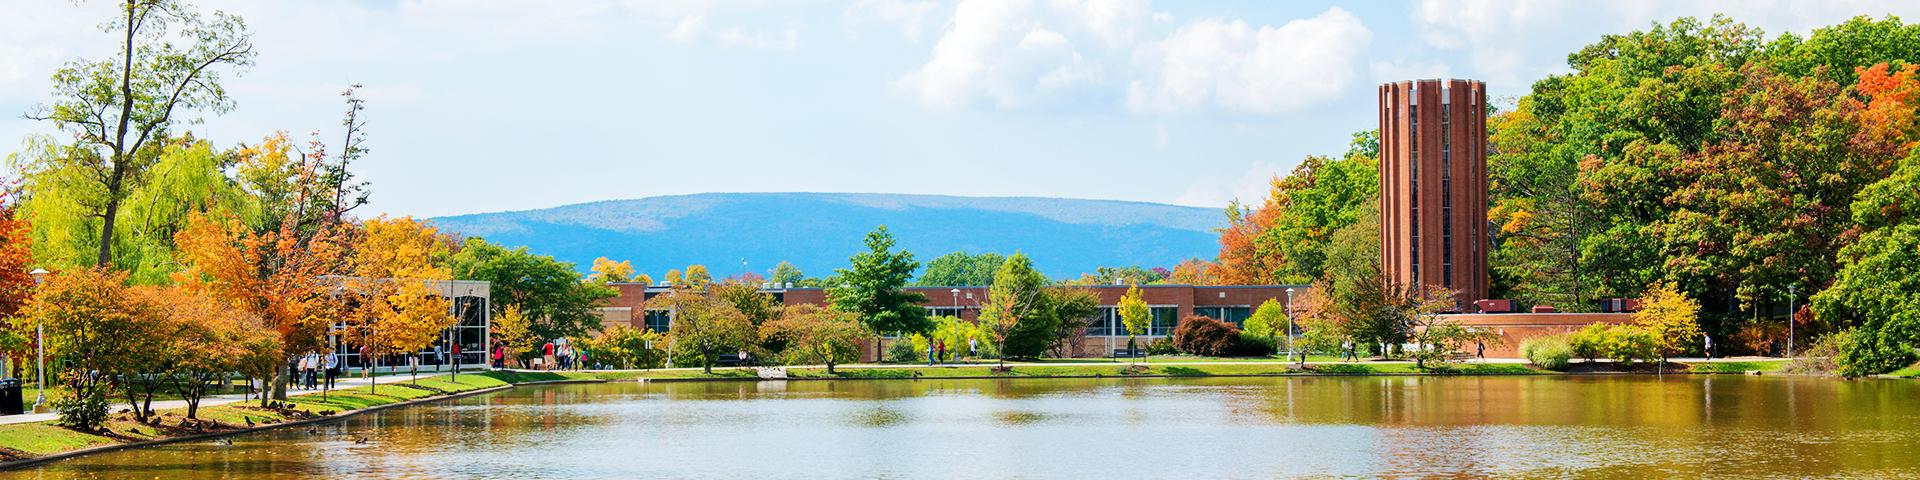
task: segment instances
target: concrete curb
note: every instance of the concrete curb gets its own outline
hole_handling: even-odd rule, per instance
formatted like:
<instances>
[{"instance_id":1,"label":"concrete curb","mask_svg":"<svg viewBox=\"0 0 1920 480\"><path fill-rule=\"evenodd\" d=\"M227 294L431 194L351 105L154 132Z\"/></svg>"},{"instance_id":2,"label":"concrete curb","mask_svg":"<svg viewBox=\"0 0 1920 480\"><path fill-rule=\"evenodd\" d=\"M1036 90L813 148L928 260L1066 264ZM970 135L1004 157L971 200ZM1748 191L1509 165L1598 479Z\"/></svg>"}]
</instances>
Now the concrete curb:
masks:
<instances>
[{"instance_id":1,"label":"concrete curb","mask_svg":"<svg viewBox=\"0 0 1920 480\"><path fill-rule=\"evenodd\" d=\"M405 401L338 413L334 415L219 432L97 446L26 459L0 463L0 471L12 470L70 458L131 448L143 447L224 437L282 428L339 421L363 414L386 409L449 400L511 389L521 384L509 384L501 386ZM584 383L596 381L589 379L584 381L566 380L531 382L525 384L564 383Z\"/></svg>"}]
</instances>

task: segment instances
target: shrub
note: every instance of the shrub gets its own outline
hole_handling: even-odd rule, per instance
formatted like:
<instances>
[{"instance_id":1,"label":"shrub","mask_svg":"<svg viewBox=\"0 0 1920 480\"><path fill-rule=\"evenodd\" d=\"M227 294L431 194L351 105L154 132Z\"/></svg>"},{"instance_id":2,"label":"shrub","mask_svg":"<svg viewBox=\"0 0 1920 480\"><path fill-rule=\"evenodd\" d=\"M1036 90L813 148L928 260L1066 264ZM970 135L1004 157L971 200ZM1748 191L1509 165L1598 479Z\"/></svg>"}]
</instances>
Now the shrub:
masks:
<instances>
[{"instance_id":1,"label":"shrub","mask_svg":"<svg viewBox=\"0 0 1920 480\"><path fill-rule=\"evenodd\" d=\"M1523 342L1520 349L1521 355L1537 366L1551 370L1564 371L1569 367L1570 361L1574 354L1574 350L1570 344L1570 338L1574 335L1554 335L1538 337Z\"/></svg>"},{"instance_id":2,"label":"shrub","mask_svg":"<svg viewBox=\"0 0 1920 480\"><path fill-rule=\"evenodd\" d=\"M916 335L908 335L894 339L886 349L886 360L890 362L901 363L925 362L925 340ZM920 345L917 349L916 344Z\"/></svg>"},{"instance_id":3,"label":"shrub","mask_svg":"<svg viewBox=\"0 0 1920 480\"><path fill-rule=\"evenodd\" d=\"M1232 356L1257 356L1262 357L1274 355L1277 351L1275 339L1266 335L1243 331L1238 336L1230 352Z\"/></svg>"},{"instance_id":4,"label":"shrub","mask_svg":"<svg viewBox=\"0 0 1920 480\"><path fill-rule=\"evenodd\" d=\"M1616 325L1609 328L1609 356L1624 365L1631 365L1638 362L1649 362L1660 358L1661 341L1653 332L1635 325Z\"/></svg>"},{"instance_id":5,"label":"shrub","mask_svg":"<svg viewBox=\"0 0 1920 480\"><path fill-rule=\"evenodd\" d=\"M1839 345L1837 361L1840 375L1852 378L1884 373L1899 369L1914 363L1917 358L1912 346L1906 343L1896 335L1870 331L1856 327L1848 329L1835 335L1843 335L1844 339Z\"/></svg>"},{"instance_id":6,"label":"shrub","mask_svg":"<svg viewBox=\"0 0 1920 480\"><path fill-rule=\"evenodd\" d=\"M1234 343L1240 335L1240 330L1225 322L1207 317L1195 315L1187 317L1181 320L1174 330L1173 341L1175 348L1187 354L1207 356L1223 356L1229 353Z\"/></svg>"},{"instance_id":7,"label":"shrub","mask_svg":"<svg viewBox=\"0 0 1920 480\"><path fill-rule=\"evenodd\" d=\"M88 431L98 430L108 417L108 402L104 396L96 394L83 396L69 395L63 395L52 402L54 408L58 410L58 423L63 426L79 430Z\"/></svg>"},{"instance_id":8,"label":"shrub","mask_svg":"<svg viewBox=\"0 0 1920 480\"><path fill-rule=\"evenodd\" d=\"M1814 341L1811 346L1797 352L1798 356L1792 359L1783 369L1785 373L1812 375L1836 375L1840 370L1838 360L1842 346L1850 341L1850 329L1826 335Z\"/></svg>"},{"instance_id":9,"label":"shrub","mask_svg":"<svg viewBox=\"0 0 1920 480\"><path fill-rule=\"evenodd\" d=\"M1167 338L1164 337L1153 340L1147 347L1147 355L1171 355L1179 352L1175 347L1173 342Z\"/></svg>"},{"instance_id":10,"label":"shrub","mask_svg":"<svg viewBox=\"0 0 1920 480\"><path fill-rule=\"evenodd\" d=\"M1593 323L1577 332L1567 335L1565 339L1573 355L1591 362L1599 358L1603 358L1609 356L1608 347L1610 340L1608 325L1599 323Z\"/></svg>"}]
</instances>

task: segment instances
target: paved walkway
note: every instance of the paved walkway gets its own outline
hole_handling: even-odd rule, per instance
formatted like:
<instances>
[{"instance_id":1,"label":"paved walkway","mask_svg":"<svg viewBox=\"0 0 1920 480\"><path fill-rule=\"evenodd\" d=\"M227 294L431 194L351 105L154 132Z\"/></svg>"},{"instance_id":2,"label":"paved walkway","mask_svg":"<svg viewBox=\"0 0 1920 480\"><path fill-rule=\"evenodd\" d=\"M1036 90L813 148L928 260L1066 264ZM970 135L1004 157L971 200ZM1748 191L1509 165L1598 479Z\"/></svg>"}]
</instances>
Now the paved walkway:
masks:
<instances>
[{"instance_id":1,"label":"paved walkway","mask_svg":"<svg viewBox=\"0 0 1920 480\"><path fill-rule=\"evenodd\" d=\"M0 425L49 421L57 419L57 412L52 411L38 415L32 413L0 416ZM231 404L251 400L249 394L235 393L233 394L210 395L203 398L200 403L200 407L207 407ZM394 371L382 366L383 374L378 377L381 385L405 382L411 378L405 368ZM368 385L372 382L355 374L351 376L336 377L334 390ZM151 403L155 410L185 408L188 403L184 400L155 400ZM448 371L435 372L424 368L419 374L421 379L448 374ZM289 396L319 392L320 390L293 389L291 384L288 392ZM115 403L109 406L109 412L130 408L126 403ZM485 370L475 365L467 365L462 371L468 373L477 373ZM31 409L32 398L25 398L26 408Z\"/></svg>"}]
</instances>

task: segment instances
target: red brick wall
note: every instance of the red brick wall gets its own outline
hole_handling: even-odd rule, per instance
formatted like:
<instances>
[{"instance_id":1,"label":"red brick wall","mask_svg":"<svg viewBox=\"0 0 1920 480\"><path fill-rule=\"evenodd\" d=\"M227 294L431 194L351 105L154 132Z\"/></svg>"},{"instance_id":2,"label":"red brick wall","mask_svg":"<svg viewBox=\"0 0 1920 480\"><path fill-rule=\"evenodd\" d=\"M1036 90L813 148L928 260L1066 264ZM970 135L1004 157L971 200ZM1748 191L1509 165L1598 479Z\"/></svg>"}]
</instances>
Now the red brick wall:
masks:
<instances>
[{"instance_id":1,"label":"red brick wall","mask_svg":"<svg viewBox=\"0 0 1920 480\"><path fill-rule=\"evenodd\" d=\"M1493 331L1500 336L1500 341L1486 344L1486 355L1491 358L1519 358L1519 345L1529 339L1541 336L1573 332L1595 323L1618 324L1630 323L1632 314L1626 313L1512 313L1508 314L1462 314L1445 316L1465 326ZM1469 346L1466 351L1471 354L1474 350Z\"/></svg>"}]
</instances>

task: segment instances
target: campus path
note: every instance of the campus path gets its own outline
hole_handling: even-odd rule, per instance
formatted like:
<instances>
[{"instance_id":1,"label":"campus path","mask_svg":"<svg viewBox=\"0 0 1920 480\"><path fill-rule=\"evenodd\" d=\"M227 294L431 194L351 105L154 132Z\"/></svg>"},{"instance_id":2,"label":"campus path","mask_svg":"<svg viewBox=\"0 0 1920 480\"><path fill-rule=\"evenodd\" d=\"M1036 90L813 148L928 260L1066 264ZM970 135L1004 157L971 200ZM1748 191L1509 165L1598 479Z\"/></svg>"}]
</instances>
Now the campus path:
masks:
<instances>
[{"instance_id":1,"label":"campus path","mask_svg":"<svg viewBox=\"0 0 1920 480\"><path fill-rule=\"evenodd\" d=\"M0 416L0 425L40 422L57 420L57 411L49 411L48 413L38 414L29 413L25 414ZM207 407L231 404L250 400L258 401L249 394L234 393L232 394L210 395L201 400L200 407ZM403 368L393 369L381 367L379 377L381 385L407 382L412 377L408 375L408 370ZM336 377L334 390L370 385L371 380L360 377L356 371L353 375ZM152 405L155 410L185 408L188 403L184 400L153 400ZM419 378L428 378L452 373L445 370L437 372L424 368L419 373ZM320 390L295 389L289 384L288 395L294 395L319 392ZM482 366L469 364L465 366L462 371L475 373L485 371ZM109 406L109 411L113 413L130 407L124 403L114 403ZM33 398L23 398L26 409L31 409Z\"/></svg>"}]
</instances>

